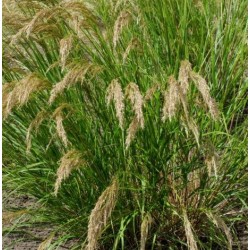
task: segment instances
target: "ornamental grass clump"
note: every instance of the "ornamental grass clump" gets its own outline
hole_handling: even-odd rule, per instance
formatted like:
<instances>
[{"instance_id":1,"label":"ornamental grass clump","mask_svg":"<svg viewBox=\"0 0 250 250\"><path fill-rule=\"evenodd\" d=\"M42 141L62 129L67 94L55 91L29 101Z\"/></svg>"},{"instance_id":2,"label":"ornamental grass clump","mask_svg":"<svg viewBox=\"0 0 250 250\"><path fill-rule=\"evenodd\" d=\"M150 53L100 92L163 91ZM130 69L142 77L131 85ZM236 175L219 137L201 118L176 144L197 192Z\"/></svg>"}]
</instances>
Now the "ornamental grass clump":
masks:
<instances>
[{"instance_id":1,"label":"ornamental grass clump","mask_svg":"<svg viewBox=\"0 0 250 250\"><path fill-rule=\"evenodd\" d=\"M238 225L246 222L247 196L247 101L247 78L245 60L247 56L247 1L212 1L181 0L151 1L147 0L125 1L95 1L71 0L33 1L22 0L9 2L3 1L3 73L2 103L3 117L3 188L16 195L25 195L34 199L34 206L6 211L14 218L3 229L4 237L15 230L19 232L40 226L49 228L50 232L41 240L39 249L56 249L70 245L70 249L106 250L159 249L219 249L240 247Z\"/></svg>"}]
</instances>

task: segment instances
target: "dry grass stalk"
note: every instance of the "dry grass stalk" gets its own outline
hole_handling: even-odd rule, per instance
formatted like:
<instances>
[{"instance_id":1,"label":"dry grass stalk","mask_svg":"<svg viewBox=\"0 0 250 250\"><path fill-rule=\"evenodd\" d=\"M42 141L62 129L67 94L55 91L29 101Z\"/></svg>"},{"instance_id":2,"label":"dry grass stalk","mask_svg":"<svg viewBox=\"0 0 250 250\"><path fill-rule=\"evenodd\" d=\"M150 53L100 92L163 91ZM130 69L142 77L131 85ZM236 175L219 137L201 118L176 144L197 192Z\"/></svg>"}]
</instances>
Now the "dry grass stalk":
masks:
<instances>
[{"instance_id":1,"label":"dry grass stalk","mask_svg":"<svg viewBox=\"0 0 250 250\"><path fill-rule=\"evenodd\" d=\"M119 79L114 79L110 84L107 89L106 100L106 101L109 106L112 99L114 102L116 113L116 115L119 121L119 125L122 129L123 128L124 118L124 96L122 90L122 88L118 80Z\"/></svg>"},{"instance_id":2,"label":"dry grass stalk","mask_svg":"<svg viewBox=\"0 0 250 250\"><path fill-rule=\"evenodd\" d=\"M47 250L51 243L55 235L55 233L51 233L44 241L40 243L37 250Z\"/></svg>"},{"instance_id":3,"label":"dry grass stalk","mask_svg":"<svg viewBox=\"0 0 250 250\"><path fill-rule=\"evenodd\" d=\"M150 214L146 214L146 215L143 219L143 220L141 224L141 235L140 250L145 250L146 248L146 242L148 235L149 229L153 221L153 220Z\"/></svg>"},{"instance_id":4,"label":"dry grass stalk","mask_svg":"<svg viewBox=\"0 0 250 250\"><path fill-rule=\"evenodd\" d=\"M55 119L56 123L56 128L58 136L60 137L62 141L66 148L67 147L68 147L69 142L67 137L66 132L63 125L64 116L63 113L63 109L67 108L71 110L71 106L68 104L62 104L55 110L52 116Z\"/></svg>"},{"instance_id":5,"label":"dry grass stalk","mask_svg":"<svg viewBox=\"0 0 250 250\"><path fill-rule=\"evenodd\" d=\"M189 85L188 81L189 79L189 75L192 69L191 66L190 62L186 60L182 61L181 60L180 70L179 68L178 82L180 83L180 87L184 95L186 95L188 91Z\"/></svg>"},{"instance_id":6,"label":"dry grass stalk","mask_svg":"<svg viewBox=\"0 0 250 250\"><path fill-rule=\"evenodd\" d=\"M26 210L20 210L18 211L8 211L2 212L2 221L3 225L5 225L9 224L13 221L19 217L24 214L26 214L29 212Z\"/></svg>"},{"instance_id":7,"label":"dry grass stalk","mask_svg":"<svg viewBox=\"0 0 250 250\"><path fill-rule=\"evenodd\" d=\"M125 140L126 149L128 149L128 148L133 140L134 140L136 133L140 127L140 124L138 120L137 116L135 116L130 124L128 129L127 131L126 142Z\"/></svg>"},{"instance_id":8,"label":"dry grass stalk","mask_svg":"<svg viewBox=\"0 0 250 250\"><path fill-rule=\"evenodd\" d=\"M60 40L60 57L61 61L62 71L65 69L66 61L72 47L73 43L73 39L70 35L70 37L64 38Z\"/></svg>"},{"instance_id":9,"label":"dry grass stalk","mask_svg":"<svg viewBox=\"0 0 250 250\"><path fill-rule=\"evenodd\" d=\"M34 130L35 130L35 133L37 133L38 129L43 121L47 116L48 114L48 112L44 110L41 111L37 114L35 118L30 124L27 131L26 140L27 149L25 150L28 152L30 152L31 146L31 131Z\"/></svg>"},{"instance_id":10,"label":"dry grass stalk","mask_svg":"<svg viewBox=\"0 0 250 250\"><path fill-rule=\"evenodd\" d=\"M63 180L67 179L72 171L73 170L79 167L84 164L85 164L85 161L83 160L83 156L81 152L77 150L74 149L69 151L60 159L60 166L57 171L57 178L55 183L54 194L56 196Z\"/></svg>"},{"instance_id":11,"label":"dry grass stalk","mask_svg":"<svg viewBox=\"0 0 250 250\"><path fill-rule=\"evenodd\" d=\"M175 76L170 76L169 79L169 89L165 91L164 96L163 115L162 120L165 121L168 117L171 121L171 118L176 114L178 103L179 105L180 99L180 93L178 83L174 77Z\"/></svg>"},{"instance_id":12,"label":"dry grass stalk","mask_svg":"<svg viewBox=\"0 0 250 250\"><path fill-rule=\"evenodd\" d=\"M198 74L192 71L190 72L190 76L192 80L195 84L197 88L201 94L203 98L203 99L207 106L211 115L214 120L218 119L219 115L219 113L217 105L214 99L211 97L209 87L207 84L206 80L203 78Z\"/></svg>"},{"instance_id":13,"label":"dry grass stalk","mask_svg":"<svg viewBox=\"0 0 250 250\"><path fill-rule=\"evenodd\" d=\"M130 82L127 86L125 92L126 97L129 99L132 105L132 108L134 112L140 127L143 128L144 128L144 121L143 110L144 102L142 94L140 92L138 85L132 82Z\"/></svg>"},{"instance_id":14,"label":"dry grass stalk","mask_svg":"<svg viewBox=\"0 0 250 250\"><path fill-rule=\"evenodd\" d=\"M7 86L3 101L3 107L5 108L3 113L5 118L11 113L12 109L16 106L21 106L27 103L32 93L42 90L48 87L49 83L46 81L39 78L36 74L32 73L31 73L20 81L20 82L16 83L14 87L11 92L7 92Z\"/></svg>"},{"instance_id":15,"label":"dry grass stalk","mask_svg":"<svg viewBox=\"0 0 250 250\"><path fill-rule=\"evenodd\" d=\"M144 102L150 101L153 97L155 93L160 87L158 83L155 84L150 88L146 91L144 98Z\"/></svg>"},{"instance_id":16,"label":"dry grass stalk","mask_svg":"<svg viewBox=\"0 0 250 250\"><path fill-rule=\"evenodd\" d=\"M52 104L58 95L64 91L65 89L70 87L74 84L85 79L85 77L90 68L93 67L93 64L87 64L83 66L81 64L80 66L78 65L76 66L72 69L64 76L63 80L56 84L51 91L49 100L49 104Z\"/></svg>"},{"instance_id":17,"label":"dry grass stalk","mask_svg":"<svg viewBox=\"0 0 250 250\"><path fill-rule=\"evenodd\" d=\"M136 38L132 38L129 43L123 55L123 63L125 62L129 54L132 49L136 49L140 44L138 39Z\"/></svg>"},{"instance_id":18,"label":"dry grass stalk","mask_svg":"<svg viewBox=\"0 0 250 250\"><path fill-rule=\"evenodd\" d=\"M106 188L98 199L97 203L96 203L94 208L91 212L89 219L88 228L88 232L87 237L88 243L85 249L88 250L93 250L97 249L98 245L98 240L100 237L103 230L107 224L107 223L116 204L118 193L119 186L118 185L118 181L115 177L111 184L111 185Z\"/></svg>"},{"instance_id":19,"label":"dry grass stalk","mask_svg":"<svg viewBox=\"0 0 250 250\"><path fill-rule=\"evenodd\" d=\"M184 209L183 213L184 225L184 227L187 240L188 249L193 250L198 250L197 244L193 233L192 226L189 220L188 219L187 213Z\"/></svg>"},{"instance_id":20,"label":"dry grass stalk","mask_svg":"<svg viewBox=\"0 0 250 250\"><path fill-rule=\"evenodd\" d=\"M113 41L114 49L117 45L117 43L124 27L128 25L129 21L130 21L131 15L127 10L123 10L120 14L115 22L114 29Z\"/></svg>"},{"instance_id":21,"label":"dry grass stalk","mask_svg":"<svg viewBox=\"0 0 250 250\"><path fill-rule=\"evenodd\" d=\"M230 230L224 221L221 217L215 214L214 214L210 211L205 213L207 214L205 215L207 215L209 219L211 219L214 224L224 232L227 238L228 242L228 249L231 250L232 250L233 240L232 236L230 232Z\"/></svg>"}]
</instances>

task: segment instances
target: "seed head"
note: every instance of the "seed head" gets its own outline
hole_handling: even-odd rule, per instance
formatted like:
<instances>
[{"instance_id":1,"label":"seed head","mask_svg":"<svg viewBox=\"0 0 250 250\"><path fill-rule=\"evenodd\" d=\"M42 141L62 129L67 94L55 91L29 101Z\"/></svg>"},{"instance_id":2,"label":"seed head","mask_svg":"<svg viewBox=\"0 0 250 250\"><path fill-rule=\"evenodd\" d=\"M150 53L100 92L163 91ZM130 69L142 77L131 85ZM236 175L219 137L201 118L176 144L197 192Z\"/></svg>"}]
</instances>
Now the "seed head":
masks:
<instances>
[{"instance_id":1,"label":"seed head","mask_svg":"<svg viewBox=\"0 0 250 250\"><path fill-rule=\"evenodd\" d=\"M184 60L183 62L182 60L179 71L178 82L180 83L180 87L184 96L186 95L189 87L188 79L189 81L189 75L192 69L191 66L190 62L186 60Z\"/></svg>"},{"instance_id":2,"label":"seed head","mask_svg":"<svg viewBox=\"0 0 250 250\"><path fill-rule=\"evenodd\" d=\"M72 47L73 41L73 40L72 36L68 37L67 37L60 40L60 54L62 70L63 71L65 67L67 58L69 54Z\"/></svg>"},{"instance_id":3,"label":"seed head","mask_svg":"<svg viewBox=\"0 0 250 250\"><path fill-rule=\"evenodd\" d=\"M88 243L85 249L88 250L93 250L97 249L98 245L98 240L100 237L103 230L107 224L112 212L114 209L116 204L118 193L119 186L118 185L118 179L114 178L110 186L106 188L98 199L96 204L90 215L89 219L88 228L88 232L87 237Z\"/></svg>"},{"instance_id":4,"label":"seed head","mask_svg":"<svg viewBox=\"0 0 250 250\"><path fill-rule=\"evenodd\" d=\"M146 248L146 242L148 235L149 229L153 221L151 216L150 214L146 214L146 215L143 219L143 220L141 224L141 235L140 250L145 250Z\"/></svg>"},{"instance_id":5,"label":"seed head","mask_svg":"<svg viewBox=\"0 0 250 250\"><path fill-rule=\"evenodd\" d=\"M124 97L121 86L118 80L119 79L113 79L109 86L108 86L106 94L106 101L109 106L112 99L113 100L115 105L116 115L119 121L119 125L122 129L123 128L124 116Z\"/></svg>"},{"instance_id":6,"label":"seed head","mask_svg":"<svg viewBox=\"0 0 250 250\"><path fill-rule=\"evenodd\" d=\"M57 178L55 184L54 192L55 196L56 196L63 180L67 179L73 170L85 164L85 161L83 160L83 156L81 152L77 150L74 149L69 151L60 159L60 166L57 171Z\"/></svg>"}]
</instances>

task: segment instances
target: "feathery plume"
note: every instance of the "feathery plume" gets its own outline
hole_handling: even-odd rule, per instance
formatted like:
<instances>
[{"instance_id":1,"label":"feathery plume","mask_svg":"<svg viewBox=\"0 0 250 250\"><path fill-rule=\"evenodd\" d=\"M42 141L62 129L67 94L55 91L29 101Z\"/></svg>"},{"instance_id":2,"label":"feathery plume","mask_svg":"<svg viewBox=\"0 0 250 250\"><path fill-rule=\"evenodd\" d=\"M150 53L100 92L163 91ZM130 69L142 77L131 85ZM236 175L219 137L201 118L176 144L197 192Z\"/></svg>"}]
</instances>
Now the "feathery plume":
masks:
<instances>
[{"instance_id":1,"label":"feathery plume","mask_svg":"<svg viewBox=\"0 0 250 250\"><path fill-rule=\"evenodd\" d=\"M176 113L178 103L179 105L180 99L179 95L180 93L178 83L174 77L175 76L170 76L169 79L169 88L166 92L165 90L164 96L163 115L162 120L165 121L168 117L171 121L171 119Z\"/></svg>"},{"instance_id":2,"label":"feathery plume","mask_svg":"<svg viewBox=\"0 0 250 250\"><path fill-rule=\"evenodd\" d=\"M86 64L88 65L80 66L78 65L76 66L72 69L64 76L63 80L59 82L55 85L51 91L49 100L49 104L52 104L58 95L63 92L65 88L69 88L74 84L85 79L85 76L91 67L93 67L93 64Z\"/></svg>"},{"instance_id":3,"label":"feathery plume","mask_svg":"<svg viewBox=\"0 0 250 250\"><path fill-rule=\"evenodd\" d=\"M123 55L123 64L126 60L126 59L128 56L131 50L137 48L139 45L140 44L138 39L136 38L132 38L129 43Z\"/></svg>"},{"instance_id":4,"label":"feathery plume","mask_svg":"<svg viewBox=\"0 0 250 250\"><path fill-rule=\"evenodd\" d=\"M60 40L60 57L61 61L62 71L65 69L66 61L72 47L73 41L73 39L71 35L70 37L64 38Z\"/></svg>"},{"instance_id":5,"label":"feathery plume","mask_svg":"<svg viewBox=\"0 0 250 250\"><path fill-rule=\"evenodd\" d=\"M132 108L135 113L135 115L137 118L137 120L141 128L144 128L144 123L143 108L144 104L143 97L140 92L138 85L132 82L130 82L127 86L125 92L126 97L129 99L132 105Z\"/></svg>"},{"instance_id":6,"label":"feathery plume","mask_svg":"<svg viewBox=\"0 0 250 250\"><path fill-rule=\"evenodd\" d=\"M113 42L114 48L115 48L119 39L121 32L122 34L123 27L127 26L130 20L131 16L132 15L128 12L129 11L123 10L120 14L115 22L114 29Z\"/></svg>"},{"instance_id":7,"label":"feathery plume","mask_svg":"<svg viewBox=\"0 0 250 250\"><path fill-rule=\"evenodd\" d=\"M136 133L140 127L140 124L138 120L137 116L135 116L132 121L127 130L127 134L125 143L126 147L127 150L128 148L133 140L134 140Z\"/></svg>"},{"instance_id":8,"label":"feathery plume","mask_svg":"<svg viewBox=\"0 0 250 250\"><path fill-rule=\"evenodd\" d=\"M27 131L26 140L27 149L25 150L28 152L30 152L31 144L31 131L34 130L35 130L35 133L37 133L38 129L45 118L47 117L48 113L47 111L43 110L41 111L37 114L35 118L30 124Z\"/></svg>"},{"instance_id":9,"label":"feathery plume","mask_svg":"<svg viewBox=\"0 0 250 250\"><path fill-rule=\"evenodd\" d=\"M199 145L199 131L197 126L195 122L192 118L189 118L187 121L188 128L191 130L196 140L198 147Z\"/></svg>"},{"instance_id":10,"label":"feathery plume","mask_svg":"<svg viewBox=\"0 0 250 250\"><path fill-rule=\"evenodd\" d=\"M193 250L198 250L197 244L194 236L191 224L189 220L188 221L188 217L186 211L184 210L183 212L184 226L186 236L187 240L188 249Z\"/></svg>"},{"instance_id":11,"label":"feathery plume","mask_svg":"<svg viewBox=\"0 0 250 250\"><path fill-rule=\"evenodd\" d=\"M145 104L146 102L151 100L155 93L159 88L160 87L158 83L155 84L150 88L146 91L144 99Z\"/></svg>"},{"instance_id":12,"label":"feathery plume","mask_svg":"<svg viewBox=\"0 0 250 250\"><path fill-rule=\"evenodd\" d=\"M182 91L184 96L186 95L189 87L188 79L189 81L189 75L192 69L191 66L190 62L186 60L183 61L181 61L180 70L179 68L178 82L180 83L180 87Z\"/></svg>"},{"instance_id":13,"label":"feathery plume","mask_svg":"<svg viewBox=\"0 0 250 250\"><path fill-rule=\"evenodd\" d=\"M120 127L123 128L124 116L124 97L121 86L118 80L119 79L113 79L109 86L108 86L106 94L106 101L109 106L112 99L114 102L116 113L116 117L118 118Z\"/></svg>"},{"instance_id":14,"label":"feathery plume","mask_svg":"<svg viewBox=\"0 0 250 250\"><path fill-rule=\"evenodd\" d=\"M219 113L217 105L214 99L210 96L210 92L209 87L207 84L206 80L203 78L198 74L192 71L190 72L190 76L192 80L195 84L197 88L201 94L203 98L203 99L206 104L213 119L215 120L219 117Z\"/></svg>"},{"instance_id":15,"label":"feathery plume","mask_svg":"<svg viewBox=\"0 0 250 250\"><path fill-rule=\"evenodd\" d=\"M56 123L56 128L58 136L60 137L62 141L65 146L66 147L67 147L69 142L67 137L66 132L63 125L64 116L62 110L63 112L63 109L67 108L71 110L72 109L70 105L68 104L62 104L55 110L52 116L55 119Z\"/></svg>"},{"instance_id":16,"label":"feathery plume","mask_svg":"<svg viewBox=\"0 0 250 250\"><path fill-rule=\"evenodd\" d=\"M224 232L227 238L228 242L228 249L231 250L232 250L233 240L232 236L230 232L230 230L224 221L221 217L215 214L214 214L210 211L205 213L207 214L205 215L207 215L209 219L211 219L214 224Z\"/></svg>"},{"instance_id":17,"label":"feathery plume","mask_svg":"<svg viewBox=\"0 0 250 250\"><path fill-rule=\"evenodd\" d=\"M98 199L96 204L94 208L91 212L89 219L88 228L88 232L87 237L88 243L85 249L88 250L93 250L97 249L98 245L98 239L100 238L102 231L105 227L107 223L116 204L118 193L119 186L118 185L118 179L114 178L110 186L106 188Z\"/></svg>"},{"instance_id":18,"label":"feathery plume","mask_svg":"<svg viewBox=\"0 0 250 250\"><path fill-rule=\"evenodd\" d=\"M213 147L212 143L208 143L207 148L207 154L205 158L205 163L207 167L209 176L212 176L212 171L214 175L217 179L218 176L217 171L218 173L219 160L219 156L216 151L214 145Z\"/></svg>"},{"instance_id":19,"label":"feathery plume","mask_svg":"<svg viewBox=\"0 0 250 250\"><path fill-rule=\"evenodd\" d=\"M47 80L40 79L35 73L31 73L24 78L19 82L15 83L15 85L11 92L7 92L6 90L6 95L4 95L4 106L3 104L4 110L4 114L5 118L9 115L14 107L18 106L22 106L27 103L30 98L31 94L38 91L48 88L49 84Z\"/></svg>"},{"instance_id":20,"label":"feathery plume","mask_svg":"<svg viewBox=\"0 0 250 250\"><path fill-rule=\"evenodd\" d=\"M85 164L85 161L83 160L83 156L81 152L77 150L74 149L69 151L60 159L60 166L57 170L57 178L55 183L54 194L56 196L63 180L67 179L73 170L80 167L81 165Z\"/></svg>"},{"instance_id":21,"label":"feathery plume","mask_svg":"<svg viewBox=\"0 0 250 250\"><path fill-rule=\"evenodd\" d=\"M49 237L47 237L44 241L40 243L37 250L47 250L51 243L55 235L55 234L54 232L50 234Z\"/></svg>"},{"instance_id":22,"label":"feathery plume","mask_svg":"<svg viewBox=\"0 0 250 250\"><path fill-rule=\"evenodd\" d=\"M150 214L146 214L146 215L143 219L142 223L141 224L141 235L140 250L145 250L147 237L148 235L149 229L153 221L153 220Z\"/></svg>"}]
</instances>

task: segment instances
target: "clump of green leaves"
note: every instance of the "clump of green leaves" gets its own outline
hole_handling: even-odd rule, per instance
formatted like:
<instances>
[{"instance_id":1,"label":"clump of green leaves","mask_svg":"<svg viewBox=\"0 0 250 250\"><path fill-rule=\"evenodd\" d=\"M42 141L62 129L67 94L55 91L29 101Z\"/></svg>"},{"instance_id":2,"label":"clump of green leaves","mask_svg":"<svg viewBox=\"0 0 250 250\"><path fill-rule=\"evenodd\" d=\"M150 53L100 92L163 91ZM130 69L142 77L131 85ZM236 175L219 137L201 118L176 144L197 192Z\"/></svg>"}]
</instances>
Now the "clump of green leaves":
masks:
<instances>
[{"instance_id":1,"label":"clump of green leaves","mask_svg":"<svg viewBox=\"0 0 250 250\"><path fill-rule=\"evenodd\" d=\"M237 240L235 222L244 220L247 192L247 136L244 131L247 125L246 111L247 83L245 60L247 56L247 1L191 1L183 0L151 1L147 0L127 1L20 1L3 4L3 41L4 45L3 62L3 182L7 189L36 198L39 205L27 212L32 214L31 225L46 224L54 230L41 245L52 249L73 239L74 248L101 249L211 249L227 246L229 250ZM23 226L20 222L17 227Z\"/></svg>"}]
</instances>

